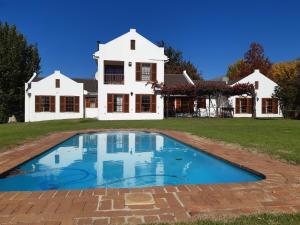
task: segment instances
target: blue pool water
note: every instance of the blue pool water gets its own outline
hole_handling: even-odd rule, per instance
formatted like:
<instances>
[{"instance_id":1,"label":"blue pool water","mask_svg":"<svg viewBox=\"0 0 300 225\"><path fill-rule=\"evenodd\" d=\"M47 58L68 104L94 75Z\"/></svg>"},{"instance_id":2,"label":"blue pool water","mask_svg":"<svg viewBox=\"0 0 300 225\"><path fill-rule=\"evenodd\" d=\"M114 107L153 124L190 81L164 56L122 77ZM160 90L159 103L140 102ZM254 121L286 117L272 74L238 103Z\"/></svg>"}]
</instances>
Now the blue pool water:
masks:
<instances>
[{"instance_id":1,"label":"blue pool water","mask_svg":"<svg viewBox=\"0 0 300 225\"><path fill-rule=\"evenodd\" d=\"M114 188L122 188L156 186L184 184L205 184L239 182L251 182L263 179L262 177L221 160L193 148L167 136L158 133L136 132L126 131L123 132L117 131L115 132L103 132L91 134L85 134L77 135L73 137L44 153L34 158L13 170L7 176L0 179L0 191L18 191L47 190L54 189L58 190L73 189L81 189L101 187Z\"/></svg>"}]
</instances>

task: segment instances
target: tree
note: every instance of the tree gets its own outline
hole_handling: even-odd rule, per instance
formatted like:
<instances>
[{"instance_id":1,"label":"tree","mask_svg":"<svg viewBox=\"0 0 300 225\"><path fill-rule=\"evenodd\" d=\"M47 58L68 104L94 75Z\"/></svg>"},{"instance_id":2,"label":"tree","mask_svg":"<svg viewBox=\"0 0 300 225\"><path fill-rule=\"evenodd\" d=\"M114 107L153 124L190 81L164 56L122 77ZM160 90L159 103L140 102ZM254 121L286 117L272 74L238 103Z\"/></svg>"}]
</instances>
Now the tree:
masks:
<instances>
[{"instance_id":1,"label":"tree","mask_svg":"<svg viewBox=\"0 0 300 225\"><path fill-rule=\"evenodd\" d=\"M19 33L14 25L11 26L6 23L0 23L0 123L7 122L9 116L15 115L18 121L23 121L24 117L24 83L27 82L34 72L39 73L40 67L40 59L37 47L34 45L28 44L25 37L20 33Z\"/></svg>"},{"instance_id":2,"label":"tree","mask_svg":"<svg viewBox=\"0 0 300 225\"><path fill-rule=\"evenodd\" d=\"M249 49L245 54L243 59L234 64L229 66L227 74L231 75L230 76L229 79L241 79L252 73L255 69L259 69L261 73L269 77L271 76L271 68L272 64L269 59L265 56L263 47L259 44L254 42L252 42Z\"/></svg>"},{"instance_id":3,"label":"tree","mask_svg":"<svg viewBox=\"0 0 300 225\"><path fill-rule=\"evenodd\" d=\"M300 118L300 63L297 63L296 71L296 75L295 78L292 78L288 80L281 82L280 86L276 87L274 96L278 98L280 102L280 106L283 112L285 117L293 117Z\"/></svg>"},{"instance_id":4,"label":"tree","mask_svg":"<svg viewBox=\"0 0 300 225\"><path fill-rule=\"evenodd\" d=\"M297 66L300 62L299 60L295 60L293 61L276 63L272 65L271 71L272 77L274 81L281 85L287 81L293 80L296 78L297 74Z\"/></svg>"},{"instance_id":5,"label":"tree","mask_svg":"<svg viewBox=\"0 0 300 225\"><path fill-rule=\"evenodd\" d=\"M164 47L164 52L167 57L168 55L169 60L165 65L165 73L172 74L177 74L182 73L185 69L192 80L203 80L203 79L200 73L197 68L193 63L188 60L185 60L181 51L175 49L163 41L158 42L158 47Z\"/></svg>"},{"instance_id":6,"label":"tree","mask_svg":"<svg viewBox=\"0 0 300 225\"><path fill-rule=\"evenodd\" d=\"M244 66L244 61L242 60L238 60L236 63L229 65L228 70L226 75L229 79L230 80L237 80L241 78L242 69Z\"/></svg>"}]
</instances>

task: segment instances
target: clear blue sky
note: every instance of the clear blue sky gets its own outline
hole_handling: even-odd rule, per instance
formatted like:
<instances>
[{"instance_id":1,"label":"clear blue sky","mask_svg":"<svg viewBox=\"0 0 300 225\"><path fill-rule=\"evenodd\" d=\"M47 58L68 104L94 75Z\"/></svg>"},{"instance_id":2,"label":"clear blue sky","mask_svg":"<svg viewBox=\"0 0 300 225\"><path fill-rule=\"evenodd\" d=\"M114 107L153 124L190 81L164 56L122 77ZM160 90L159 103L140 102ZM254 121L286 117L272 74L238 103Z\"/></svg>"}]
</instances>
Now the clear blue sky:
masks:
<instances>
[{"instance_id":1,"label":"clear blue sky","mask_svg":"<svg viewBox=\"0 0 300 225\"><path fill-rule=\"evenodd\" d=\"M67 75L75 77L93 77L97 67L91 56L96 51L96 41L106 42L126 32L131 28L135 28L143 35L154 42L163 40L183 52L185 58L191 60L199 69L205 78L209 79L226 73L228 65L241 58L251 42L256 41L262 44L265 48L266 55L274 62L290 60L300 57L300 1L296 0L251 0L246 1L240 0L213 0L207 1L193 0L169 0L136 1L126 0L117 1L113 0L102 1L98 0L25 0L0 0L0 21L15 25L28 39L32 44L37 42L42 60L42 75L47 75L57 68Z\"/></svg>"}]
</instances>

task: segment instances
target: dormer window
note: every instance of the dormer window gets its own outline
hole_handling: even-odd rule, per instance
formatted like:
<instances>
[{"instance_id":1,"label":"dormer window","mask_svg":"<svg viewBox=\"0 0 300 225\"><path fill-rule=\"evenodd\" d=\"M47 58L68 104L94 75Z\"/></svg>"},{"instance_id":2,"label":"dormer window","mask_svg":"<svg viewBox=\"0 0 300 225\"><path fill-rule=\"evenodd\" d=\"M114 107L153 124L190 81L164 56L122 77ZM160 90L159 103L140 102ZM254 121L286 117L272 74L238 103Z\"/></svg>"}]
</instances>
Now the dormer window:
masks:
<instances>
[{"instance_id":1,"label":"dormer window","mask_svg":"<svg viewBox=\"0 0 300 225\"><path fill-rule=\"evenodd\" d=\"M255 89L257 90L259 87L259 82L257 81L255 81Z\"/></svg>"},{"instance_id":2,"label":"dormer window","mask_svg":"<svg viewBox=\"0 0 300 225\"><path fill-rule=\"evenodd\" d=\"M136 48L135 44L135 40L131 40L130 43L130 48L131 50L135 50L135 46Z\"/></svg>"}]
</instances>

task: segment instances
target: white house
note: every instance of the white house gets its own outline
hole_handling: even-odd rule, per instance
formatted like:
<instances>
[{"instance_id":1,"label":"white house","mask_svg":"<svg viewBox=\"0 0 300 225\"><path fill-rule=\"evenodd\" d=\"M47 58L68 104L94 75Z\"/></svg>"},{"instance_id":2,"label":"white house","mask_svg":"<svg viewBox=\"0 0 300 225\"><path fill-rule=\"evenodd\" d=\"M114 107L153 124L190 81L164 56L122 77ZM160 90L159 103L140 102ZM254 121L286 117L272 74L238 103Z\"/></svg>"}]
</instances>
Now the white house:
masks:
<instances>
[{"instance_id":1,"label":"white house","mask_svg":"<svg viewBox=\"0 0 300 225\"><path fill-rule=\"evenodd\" d=\"M276 86L279 85L264 75L258 70L256 70L251 74L238 81L232 83L231 85L239 84L244 83L249 83L254 85L255 89L256 96L255 103L256 117L282 117L282 113L280 109L278 99L273 98L274 91ZM245 96L234 96L229 98L229 103L233 106L234 110L234 117L251 117L253 108L252 103L252 98Z\"/></svg>"},{"instance_id":2,"label":"white house","mask_svg":"<svg viewBox=\"0 0 300 225\"><path fill-rule=\"evenodd\" d=\"M156 81L160 83L164 81L164 64L168 59L164 54L164 48L159 47L154 44L137 33L135 29L130 29L129 32L105 44L99 44L99 50L93 54L98 66L96 76L98 80L98 107L99 105L98 116L98 120L130 120L163 119L163 99L160 95L155 96L151 85L147 83Z\"/></svg>"},{"instance_id":3,"label":"white house","mask_svg":"<svg viewBox=\"0 0 300 225\"><path fill-rule=\"evenodd\" d=\"M37 77L35 73L25 85L25 122L49 120L84 118L96 118L100 120L139 120L162 119L166 116L186 116L215 117L225 107L231 107L235 117L251 117L252 107L250 98L245 96L236 96L229 98L222 97L217 100L213 95L209 100L206 96L198 99L186 96L170 96L167 100L159 95L154 95L150 82L163 83L168 86L179 84L189 84L194 85L196 81L191 80L185 71L181 74L164 74L164 64L168 59L163 48L157 46L139 34L133 28L130 31L105 44L98 44L98 51L92 55L98 65L94 79L87 79L71 78L57 71L46 77ZM256 86L256 117L281 117L278 101L271 97L277 84L256 70L255 72L232 84L243 83L250 83ZM225 82L223 81L199 81L203 82ZM217 101L219 106L217 110Z\"/></svg>"}]
</instances>

